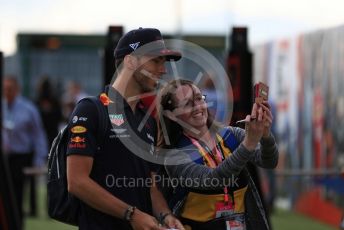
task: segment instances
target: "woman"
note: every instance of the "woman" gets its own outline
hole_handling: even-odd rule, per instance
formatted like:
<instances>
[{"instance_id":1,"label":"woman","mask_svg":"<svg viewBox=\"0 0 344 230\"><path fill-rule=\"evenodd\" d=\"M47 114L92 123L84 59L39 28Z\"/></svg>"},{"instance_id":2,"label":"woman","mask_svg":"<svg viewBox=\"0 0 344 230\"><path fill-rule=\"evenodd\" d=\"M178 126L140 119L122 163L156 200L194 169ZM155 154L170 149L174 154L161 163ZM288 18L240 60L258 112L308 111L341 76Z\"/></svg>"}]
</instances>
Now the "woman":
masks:
<instances>
[{"instance_id":1,"label":"woman","mask_svg":"<svg viewBox=\"0 0 344 230\"><path fill-rule=\"evenodd\" d=\"M161 91L159 98L160 142L160 148L165 149L173 149L174 156L169 156L166 161L165 169L170 178L179 182L175 188L171 201L175 215L179 207L180 217L184 224L192 229L269 229L259 196L252 181L245 167L246 163L250 162L265 168L275 168L278 161L278 150L274 139L270 131L273 118L267 102L253 105L252 112L245 118L245 130L235 127L222 127L210 117L205 99L199 88L190 81L184 80L175 80L166 85Z\"/></svg>"}]
</instances>

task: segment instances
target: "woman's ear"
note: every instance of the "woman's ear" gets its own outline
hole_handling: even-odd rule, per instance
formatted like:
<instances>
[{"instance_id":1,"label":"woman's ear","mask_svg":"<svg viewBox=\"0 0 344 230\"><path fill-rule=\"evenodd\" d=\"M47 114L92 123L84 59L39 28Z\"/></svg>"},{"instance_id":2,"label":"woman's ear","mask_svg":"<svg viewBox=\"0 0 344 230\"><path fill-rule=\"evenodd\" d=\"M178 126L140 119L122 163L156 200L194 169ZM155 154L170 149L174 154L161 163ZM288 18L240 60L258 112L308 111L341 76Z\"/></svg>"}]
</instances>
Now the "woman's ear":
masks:
<instances>
[{"instance_id":1,"label":"woman's ear","mask_svg":"<svg viewBox=\"0 0 344 230\"><path fill-rule=\"evenodd\" d=\"M163 115L167 117L171 120L175 122L177 122L177 118L173 112L169 110L165 110L163 113Z\"/></svg>"},{"instance_id":2,"label":"woman's ear","mask_svg":"<svg viewBox=\"0 0 344 230\"><path fill-rule=\"evenodd\" d=\"M124 62L127 68L129 68L131 70L136 70L137 68L138 63L137 58L131 55L126 55L124 58Z\"/></svg>"}]
</instances>

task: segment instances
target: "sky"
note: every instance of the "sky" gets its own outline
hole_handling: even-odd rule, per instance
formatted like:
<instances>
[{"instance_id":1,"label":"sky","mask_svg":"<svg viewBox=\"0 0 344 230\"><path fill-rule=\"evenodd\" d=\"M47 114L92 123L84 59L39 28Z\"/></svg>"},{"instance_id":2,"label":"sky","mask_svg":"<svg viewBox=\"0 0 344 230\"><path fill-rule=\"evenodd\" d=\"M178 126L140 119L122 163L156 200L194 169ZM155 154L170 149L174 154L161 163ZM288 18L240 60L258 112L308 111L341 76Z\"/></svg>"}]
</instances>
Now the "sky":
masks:
<instances>
[{"instance_id":1,"label":"sky","mask_svg":"<svg viewBox=\"0 0 344 230\"><path fill-rule=\"evenodd\" d=\"M249 30L248 40L250 46L281 38L293 37L299 34L344 25L344 0L217 0L92 0L0 0L0 49L6 55L12 55L16 50L15 36L18 32L92 34L105 34L109 25L122 25L126 31L140 27L152 27L159 28L162 33L171 34L177 33L186 34L208 34L229 35L232 26L246 26Z\"/></svg>"}]
</instances>

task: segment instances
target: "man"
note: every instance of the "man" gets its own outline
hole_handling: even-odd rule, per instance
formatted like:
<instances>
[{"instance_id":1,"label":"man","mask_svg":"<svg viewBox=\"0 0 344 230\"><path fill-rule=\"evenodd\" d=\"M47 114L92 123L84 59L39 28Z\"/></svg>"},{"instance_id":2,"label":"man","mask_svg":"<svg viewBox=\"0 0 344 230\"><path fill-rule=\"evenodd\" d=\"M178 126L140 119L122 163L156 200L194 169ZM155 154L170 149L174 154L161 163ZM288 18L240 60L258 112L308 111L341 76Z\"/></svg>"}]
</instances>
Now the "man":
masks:
<instances>
[{"instance_id":1,"label":"man","mask_svg":"<svg viewBox=\"0 0 344 230\"><path fill-rule=\"evenodd\" d=\"M3 151L7 157L12 181L15 193L17 205L21 220L23 216L22 207L24 179L23 169L26 167L31 167L33 164L37 167L41 167L45 165L48 153L47 141L40 115L34 104L20 95L20 86L15 76L5 76L3 83L3 91L4 99L2 103L3 109L3 124L2 128L3 140ZM31 192L35 193L35 189Z\"/></svg>"},{"instance_id":2,"label":"man","mask_svg":"<svg viewBox=\"0 0 344 230\"><path fill-rule=\"evenodd\" d=\"M114 108L115 112L108 108L111 124L106 132L105 140L97 140L97 118L97 110L91 102L86 101L79 103L72 115L69 123L70 137L67 153L67 176L69 192L73 194L81 200L81 205L79 219L79 229L83 230L88 229L96 230L117 229L162 229L161 225L171 228L184 229L180 223L171 213L162 195L153 182L152 186L143 186L135 183L130 186L127 182L131 181L152 179L153 174L151 164L133 153L123 144L124 138L131 138L128 129L136 130L146 114L144 107L140 100L128 100L141 94L153 91L159 79L166 71L164 64L166 60L177 60L181 59L181 53L165 49L160 31L156 29L144 29L140 28L129 32L121 38L115 50L115 56L118 75L113 84L99 97L105 106ZM156 128L155 121L151 116L141 131L137 133L146 143L155 144ZM151 44L156 47L154 52L135 54L142 46ZM153 215L160 218L160 224ZM115 95L109 99L109 94Z\"/></svg>"}]
</instances>

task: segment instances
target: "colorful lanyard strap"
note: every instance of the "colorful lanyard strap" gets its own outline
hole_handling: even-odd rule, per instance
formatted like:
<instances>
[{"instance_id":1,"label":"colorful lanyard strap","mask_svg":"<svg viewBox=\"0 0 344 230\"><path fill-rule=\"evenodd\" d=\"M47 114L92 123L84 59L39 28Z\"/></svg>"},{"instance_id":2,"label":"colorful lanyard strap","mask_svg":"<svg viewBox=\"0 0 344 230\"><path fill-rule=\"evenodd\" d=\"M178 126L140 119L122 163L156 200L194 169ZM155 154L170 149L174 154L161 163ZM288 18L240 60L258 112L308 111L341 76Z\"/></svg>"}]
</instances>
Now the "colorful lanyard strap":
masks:
<instances>
[{"instance_id":1,"label":"colorful lanyard strap","mask_svg":"<svg viewBox=\"0 0 344 230\"><path fill-rule=\"evenodd\" d=\"M199 142L199 141L192 137L188 135L186 135L191 141L198 149L200 153L205 160L207 165L212 168L214 168L221 163L223 158L221 153L218 148L217 148L215 143L214 142L215 150L215 154L212 154L210 149L208 147L208 152ZM214 139L213 141L215 142Z\"/></svg>"},{"instance_id":2,"label":"colorful lanyard strap","mask_svg":"<svg viewBox=\"0 0 344 230\"><path fill-rule=\"evenodd\" d=\"M221 163L223 158L222 155L216 146L216 144L214 145L215 147L216 153L214 158L210 151L206 151L206 150L199 142L199 141L194 138L190 136L185 134L198 149L200 153L205 160L207 165L212 168L215 168ZM224 203L227 204L229 203L229 195L231 195L232 201L233 206L234 204L234 194L233 192L229 192L227 187L224 187ZM217 134L216 135L216 136L219 142L220 142L222 138Z\"/></svg>"}]
</instances>

